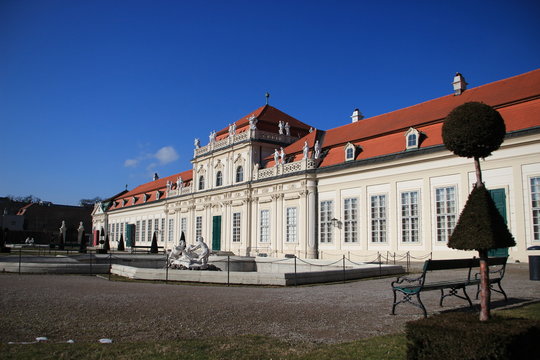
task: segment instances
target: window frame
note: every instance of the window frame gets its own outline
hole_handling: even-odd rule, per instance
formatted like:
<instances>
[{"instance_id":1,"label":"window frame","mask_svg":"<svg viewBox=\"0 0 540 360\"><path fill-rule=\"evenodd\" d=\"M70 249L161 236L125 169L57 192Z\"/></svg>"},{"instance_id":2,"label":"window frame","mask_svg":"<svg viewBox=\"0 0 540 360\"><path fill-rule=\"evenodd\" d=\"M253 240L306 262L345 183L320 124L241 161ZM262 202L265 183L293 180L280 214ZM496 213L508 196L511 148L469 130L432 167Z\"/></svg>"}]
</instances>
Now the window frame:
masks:
<instances>
[{"instance_id":1,"label":"window frame","mask_svg":"<svg viewBox=\"0 0 540 360\"><path fill-rule=\"evenodd\" d=\"M268 209L261 209L259 213L259 242L262 243L269 243L270 241L270 210ZM267 214L265 215L263 217L263 214Z\"/></svg>"},{"instance_id":2,"label":"window frame","mask_svg":"<svg viewBox=\"0 0 540 360\"><path fill-rule=\"evenodd\" d=\"M244 166L240 165L236 167L235 176L236 183L243 182L244 180L244 172L243 167Z\"/></svg>"},{"instance_id":3,"label":"window frame","mask_svg":"<svg viewBox=\"0 0 540 360\"><path fill-rule=\"evenodd\" d=\"M216 181L215 186L218 187L223 185L223 175L221 170L218 170L216 174Z\"/></svg>"},{"instance_id":4,"label":"window frame","mask_svg":"<svg viewBox=\"0 0 540 360\"><path fill-rule=\"evenodd\" d=\"M343 241L348 244L358 243L358 232L359 206L359 202L357 197L352 197L348 198L343 198L343 224L344 236ZM349 210L347 204L351 204L351 208Z\"/></svg>"},{"instance_id":5,"label":"window frame","mask_svg":"<svg viewBox=\"0 0 540 360\"><path fill-rule=\"evenodd\" d=\"M298 214L297 207L287 207L285 213L286 219L286 233L285 235L286 243L298 243L298 237L297 235L298 231L297 227L298 221Z\"/></svg>"},{"instance_id":6,"label":"window frame","mask_svg":"<svg viewBox=\"0 0 540 360\"><path fill-rule=\"evenodd\" d=\"M443 244L447 243L456 225L458 217L457 194L457 185L449 185L447 186L439 186L434 188L434 212L435 238L437 244ZM439 202L439 191L443 191L444 199ZM453 199L449 200L448 197L448 192L451 188L452 191ZM444 207L445 211L441 212L438 211ZM450 200L454 204L448 203ZM453 212L449 211L451 208ZM443 223L445 227L442 227Z\"/></svg>"},{"instance_id":7,"label":"window frame","mask_svg":"<svg viewBox=\"0 0 540 360\"><path fill-rule=\"evenodd\" d=\"M241 241L241 213L239 212L234 212L232 218L232 232L231 230L232 238L232 242L235 243L240 243Z\"/></svg>"},{"instance_id":8,"label":"window frame","mask_svg":"<svg viewBox=\"0 0 540 360\"><path fill-rule=\"evenodd\" d=\"M400 214L400 237L401 243L408 244L420 244L421 238L421 193L419 189L413 190L405 190L400 192L400 204L399 208ZM416 194L416 202L415 204L403 204L403 196L407 194L411 195ZM415 214L411 215L410 214L404 215L404 212L415 212ZM408 224L405 223L405 220L409 220ZM405 205L407 206L407 209L403 209ZM410 197L407 202L410 202ZM417 228L414 228L415 224ZM410 225L406 227L405 225ZM416 230L416 237L415 235Z\"/></svg>"},{"instance_id":9,"label":"window frame","mask_svg":"<svg viewBox=\"0 0 540 360\"><path fill-rule=\"evenodd\" d=\"M386 244L388 241L388 196L385 192L384 194L370 194L370 243L375 244ZM381 199L385 200L382 203Z\"/></svg>"},{"instance_id":10,"label":"window frame","mask_svg":"<svg viewBox=\"0 0 540 360\"><path fill-rule=\"evenodd\" d=\"M331 220L334 214L333 207L334 209L334 200L321 200L319 204L319 240L320 244L333 244L333 225Z\"/></svg>"}]
</instances>

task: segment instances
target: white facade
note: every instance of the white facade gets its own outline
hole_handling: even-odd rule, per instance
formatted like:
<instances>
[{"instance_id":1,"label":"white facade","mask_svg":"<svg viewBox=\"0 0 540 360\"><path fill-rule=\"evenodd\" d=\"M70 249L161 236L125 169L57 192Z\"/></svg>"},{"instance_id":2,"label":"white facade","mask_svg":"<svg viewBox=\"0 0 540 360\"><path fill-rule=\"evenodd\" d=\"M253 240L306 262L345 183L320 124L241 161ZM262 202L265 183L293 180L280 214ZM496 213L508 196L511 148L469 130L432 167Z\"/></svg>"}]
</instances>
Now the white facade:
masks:
<instances>
[{"instance_id":1,"label":"white facade","mask_svg":"<svg viewBox=\"0 0 540 360\"><path fill-rule=\"evenodd\" d=\"M421 125L396 130L400 135L402 151L358 159L370 146L346 138L341 144L322 145L321 159L302 157L301 144L309 140L311 150L316 139L323 141L324 137L308 133L302 139L252 128L195 149L192 176L186 187L167 191L157 200L132 206L121 195L111 200L112 207L103 213L101 204L94 210L94 230L107 229L113 249L124 224L135 224L135 244L150 245L153 230L148 228L150 221L158 236L158 245L170 248L178 242L181 232L185 233L188 245L200 234L214 251L225 251L240 255L265 255L280 257L290 253L302 258L340 258L344 255L355 261L372 261L380 254L400 257L408 253L414 258L450 258L475 256L475 252L452 250L445 245L475 181L473 160L457 157L445 149L441 141L423 147L421 137L436 138L431 133L423 134ZM502 147L481 163L486 187L500 195L509 227L518 245L509 249L510 261L528 262L527 247L540 244L540 119L537 111L532 111L535 121L509 133ZM283 146L290 156L284 164L272 163L272 154L277 146ZM331 151L338 148L342 150L342 160L337 160ZM511 109L503 114L505 121L513 121ZM531 100L534 109L540 109L539 100ZM371 119L364 119L350 125L358 126ZM417 137L418 144L412 143L411 133Z\"/></svg>"}]
</instances>

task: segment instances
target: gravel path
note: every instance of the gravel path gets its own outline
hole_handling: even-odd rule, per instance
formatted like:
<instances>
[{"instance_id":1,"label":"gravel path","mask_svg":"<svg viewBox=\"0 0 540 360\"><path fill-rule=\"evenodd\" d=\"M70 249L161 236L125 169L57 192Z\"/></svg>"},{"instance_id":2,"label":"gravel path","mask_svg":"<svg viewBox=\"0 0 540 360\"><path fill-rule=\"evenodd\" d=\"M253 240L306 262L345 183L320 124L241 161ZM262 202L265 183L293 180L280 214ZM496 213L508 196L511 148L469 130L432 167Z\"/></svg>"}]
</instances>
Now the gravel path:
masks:
<instances>
[{"instance_id":1,"label":"gravel path","mask_svg":"<svg viewBox=\"0 0 540 360\"><path fill-rule=\"evenodd\" d=\"M401 331L406 322L421 317L421 310L407 304L397 308L397 316L390 315L392 296L390 285L393 278L378 279L326 285L281 288L206 286L108 281L99 277L80 276L0 274L0 303L2 311L0 318L0 342L19 341L31 341L38 336L47 336L52 342L70 340L95 342L99 338L111 338L118 342L163 340L167 339L255 334L274 336L285 340L333 343ZM503 286L514 304L540 299L540 281L528 281L528 268L524 265L509 265ZM439 310L437 292L427 292L422 297L430 315ZM459 299L450 298L445 301L444 310L464 306L465 302ZM492 298L496 307L504 305L501 295L493 293ZM469 293L475 295L471 287Z\"/></svg>"}]
</instances>

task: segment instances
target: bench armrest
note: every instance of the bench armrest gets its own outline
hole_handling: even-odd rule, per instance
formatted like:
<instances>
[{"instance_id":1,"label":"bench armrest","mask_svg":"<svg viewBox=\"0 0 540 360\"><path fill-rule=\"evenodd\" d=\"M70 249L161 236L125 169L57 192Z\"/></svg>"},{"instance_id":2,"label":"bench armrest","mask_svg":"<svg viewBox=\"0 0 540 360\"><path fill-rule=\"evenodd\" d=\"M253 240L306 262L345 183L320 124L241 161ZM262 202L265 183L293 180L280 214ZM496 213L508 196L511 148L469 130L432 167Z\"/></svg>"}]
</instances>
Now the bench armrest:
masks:
<instances>
[{"instance_id":1,"label":"bench armrest","mask_svg":"<svg viewBox=\"0 0 540 360\"><path fill-rule=\"evenodd\" d=\"M401 276L399 277L394 281L391 284L392 287L395 287L396 284L400 284L405 282L410 283L416 283L421 286L424 275L425 274L421 274L419 277L413 278L405 276Z\"/></svg>"}]
</instances>

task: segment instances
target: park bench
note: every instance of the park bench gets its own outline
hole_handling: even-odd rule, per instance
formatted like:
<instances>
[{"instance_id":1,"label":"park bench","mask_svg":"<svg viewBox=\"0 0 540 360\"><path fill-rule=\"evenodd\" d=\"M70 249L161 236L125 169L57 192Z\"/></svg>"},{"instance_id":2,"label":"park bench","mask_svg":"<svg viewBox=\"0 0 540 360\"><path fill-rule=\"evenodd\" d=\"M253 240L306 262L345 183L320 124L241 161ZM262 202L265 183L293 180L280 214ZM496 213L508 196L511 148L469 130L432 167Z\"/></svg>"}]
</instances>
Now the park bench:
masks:
<instances>
[{"instance_id":1,"label":"park bench","mask_svg":"<svg viewBox=\"0 0 540 360\"><path fill-rule=\"evenodd\" d=\"M135 245L133 246L131 246L131 251L132 253L137 252L137 249L145 249L147 253L150 253L151 246ZM159 252L165 248L162 246L158 246L158 252Z\"/></svg>"},{"instance_id":2,"label":"park bench","mask_svg":"<svg viewBox=\"0 0 540 360\"><path fill-rule=\"evenodd\" d=\"M479 259L473 258L471 259L431 260L427 260L424 264L422 273L419 277L413 278L403 276L398 278L391 283L394 299L392 310L392 315L394 315L396 306L402 303L409 303L422 309L425 318L427 315L427 311L420 297L420 293L423 291L441 290L440 306L443 306L443 299L450 296L454 296L468 301L470 307L474 306L465 288L470 285L477 285L477 297L480 290L480 278L478 270L472 277L473 269L479 269ZM488 265L501 267L490 271L490 275L494 275L490 279L490 286L492 290L503 294L507 301L507 297L501 286L501 281L504 275L507 258L492 258L488 259ZM447 279L431 281L431 272L447 270ZM397 301L397 293L403 294L403 298ZM496 283L500 290L492 288ZM462 289L463 295L458 294ZM412 299L416 297L417 303ZM455 271L459 269L464 271ZM446 294L444 290L448 290Z\"/></svg>"}]
</instances>

